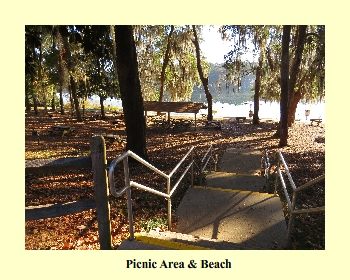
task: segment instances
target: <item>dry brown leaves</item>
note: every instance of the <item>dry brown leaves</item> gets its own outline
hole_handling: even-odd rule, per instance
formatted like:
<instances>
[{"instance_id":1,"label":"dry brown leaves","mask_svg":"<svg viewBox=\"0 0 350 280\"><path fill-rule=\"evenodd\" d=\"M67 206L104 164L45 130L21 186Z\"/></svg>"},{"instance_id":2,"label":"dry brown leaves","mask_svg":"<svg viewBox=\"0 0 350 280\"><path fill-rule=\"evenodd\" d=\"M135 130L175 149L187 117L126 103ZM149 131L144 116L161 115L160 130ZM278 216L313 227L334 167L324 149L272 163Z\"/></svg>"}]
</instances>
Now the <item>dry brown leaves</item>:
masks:
<instances>
[{"instance_id":1,"label":"dry brown leaves","mask_svg":"<svg viewBox=\"0 0 350 280\"><path fill-rule=\"evenodd\" d=\"M153 128L147 129L147 151L152 164L166 173L170 172L191 147L195 146L198 154L202 156L211 144L220 158L228 147L245 148L260 150L268 149L272 164L276 164L276 151L282 151L297 186L325 173L325 130L322 125L318 127L298 122L290 129L289 146L282 148L278 148L278 139L273 137L278 123L262 121L259 125L231 122L223 122L222 131L210 129L182 129L168 130ZM89 155L89 142L92 134L110 133L125 135L124 126L115 126L111 115L104 120L87 121L79 124L72 118L54 113L53 119L43 114L36 116L32 113L26 113L26 159ZM95 209L58 217L25 222L25 249L88 250L99 249L97 222ZM93 184L91 170L82 170L53 174L27 175L25 183L25 206L34 206L90 199L94 197ZM136 230L142 230L142 226L146 220L166 217L166 200L135 190L132 194L133 207ZM308 221L307 226L298 226L293 235L294 248L320 249L324 248L324 223L322 226L322 217L308 216L302 219ZM124 198L110 198L111 210L112 244L115 249L128 234L126 203ZM152 187L164 192L166 187L165 180L137 165L131 168L132 180L146 184L152 181ZM321 184L316 189L301 196L301 204L307 207L324 203L325 186ZM62 137L58 135L44 135L53 124L69 125L77 130L75 134ZM124 145L120 143L106 142L107 157L113 159L124 152ZM178 191L173 202L173 211L175 211L186 189L185 184ZM31 134L34 129L44 133L39 139ZM317 232L310 238L302 237L308 235L310 231ZM116 176L122 184L123 178L117 171ZM315 224L313 228L308 227Z\"/></svg>"}]
</instances>

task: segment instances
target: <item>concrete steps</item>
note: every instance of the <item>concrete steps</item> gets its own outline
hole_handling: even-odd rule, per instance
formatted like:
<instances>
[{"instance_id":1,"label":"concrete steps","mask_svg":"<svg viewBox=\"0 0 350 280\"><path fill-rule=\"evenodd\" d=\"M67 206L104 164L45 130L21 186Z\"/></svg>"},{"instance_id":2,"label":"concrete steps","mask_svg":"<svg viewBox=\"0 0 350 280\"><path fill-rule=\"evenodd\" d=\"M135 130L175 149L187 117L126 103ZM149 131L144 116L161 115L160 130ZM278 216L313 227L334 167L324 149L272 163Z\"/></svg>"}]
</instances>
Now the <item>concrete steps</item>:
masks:
<instances>
[{"instance_id":1,"label":"concrete steps","mask_svg":"<svg viewBox=\"0 0 350 280\"><path fill-rule=\"evenodd\" d=\"M118 249L125 250L131 249L160 250L197 250L204 249L227 250L270 250L283 249L287 232L287 228L279 197L265 192L265 179L260 176L260 165L261 153L257 151L234 149L228 149L220 162L219 171L206 174L205 186L198 186L188 189L177 210L178 223L173 232L159 232L153 231L136 235L136 242L125 241Z\"/></svg>"},{"instance_id":2,"label":"concrete steps","mask_svg":"<svg viewBox=\"0 0 350 280\"><path fill-rule=\"evenodd\" d=\"M255 250L264 248L250 247L245 245L235 244L230 242L222 241L215 239L206 238L202 237L195 237L195 236L171 231L159 232L153 230L147 233L145 232L135 234L135 241L124 240L122 244L118 248L118 250L247 250L251 249Z\"/></svg>"},{"instance_id":3,"label":"concrete steps","mask_svg":"<svg viewBox=\"0 0 350 280\"><path fill-rule=\"evenodd\" d=\"M238 190L222 189L209 187L205 188L200 187L189 189L179 206L177 212L179 222L176 231L197 236L243 245L250 247L265 249L282 249L285 241L287 229L279 197L275 197L271 194Z\"/></svg>"}]
</instances>

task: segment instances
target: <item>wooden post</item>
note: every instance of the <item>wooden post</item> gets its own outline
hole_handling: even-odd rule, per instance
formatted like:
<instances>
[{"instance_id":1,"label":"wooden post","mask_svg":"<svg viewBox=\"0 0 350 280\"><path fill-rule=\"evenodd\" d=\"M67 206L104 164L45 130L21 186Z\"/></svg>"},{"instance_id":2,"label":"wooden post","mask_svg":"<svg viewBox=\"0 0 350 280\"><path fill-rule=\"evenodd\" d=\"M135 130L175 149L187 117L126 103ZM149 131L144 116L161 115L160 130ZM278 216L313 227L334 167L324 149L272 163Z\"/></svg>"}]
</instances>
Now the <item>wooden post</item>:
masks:
<instances>
[{"instance_id":1,"label":"wooden post","mask_svg":"<svg viewBox=\"0 0 350 280\"><path fill-rule=\"evenodd\" d=\"M111 236L110 213L109 202L108 198L109 194L107 183L107 178L106 163L107 165L106 157L105 142L103 136L95 136L91 138L90 143L92 165L94 185L96 204L96 208L97 216L100 247L101 250L111 250Z\"/></svg>"},{"instance_id":2,"label":"wooden post","mask_svg":"<svg viewBox=\"0 0 350 280\"><path fill-rule=\"evenodd\" d=\"M195 131L197 126L196 125L197 120L196 117L197 113L194 113L195 121Z\"/></svg>"}]
</instances>

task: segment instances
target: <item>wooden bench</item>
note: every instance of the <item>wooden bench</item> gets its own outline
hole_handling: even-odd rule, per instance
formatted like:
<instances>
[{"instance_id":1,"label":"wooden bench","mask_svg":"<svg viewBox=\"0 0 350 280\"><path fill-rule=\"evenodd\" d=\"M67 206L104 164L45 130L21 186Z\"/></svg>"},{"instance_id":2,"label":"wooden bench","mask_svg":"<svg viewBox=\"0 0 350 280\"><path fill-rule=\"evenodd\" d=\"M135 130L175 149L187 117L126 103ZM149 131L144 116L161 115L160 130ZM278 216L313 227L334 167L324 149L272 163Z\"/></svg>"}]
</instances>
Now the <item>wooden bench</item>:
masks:
<instances>
[{"instance_id":1,"label":"wooden bench","mask_svg":"<svg viewBox=\"0 0 350 280\"><path fill-rule=\"evenodd\" d=\"M236 117L236 119L238 122L242 121L242 122L246 120L246 117Z\"/></svg>"},{"instance_id":2,"label":"wooden bench","mask_svg":"<svg viewBox=\"0 0 350 280\"><path fill-rule=\"evenodd\" d=\"M319 119L310 119L311 123L310 125L313 125L314 122L318 124L317 125L318 127L321 122L322 124L322 119L318 118Z\"/></svg>"}]
</instances>

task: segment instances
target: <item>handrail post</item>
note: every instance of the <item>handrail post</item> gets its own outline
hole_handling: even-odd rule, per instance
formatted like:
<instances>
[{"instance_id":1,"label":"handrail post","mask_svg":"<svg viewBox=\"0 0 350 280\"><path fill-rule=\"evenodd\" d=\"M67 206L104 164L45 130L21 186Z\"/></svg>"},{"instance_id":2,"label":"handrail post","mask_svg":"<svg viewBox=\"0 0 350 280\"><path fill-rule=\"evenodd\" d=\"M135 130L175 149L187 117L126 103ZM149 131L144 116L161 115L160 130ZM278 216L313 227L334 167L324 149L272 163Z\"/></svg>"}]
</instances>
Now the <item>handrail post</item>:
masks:
<instances>
[{"instance_id":1,"label":"handrail post","mask_svg":"<svg viewBox=\"0 0 350 280\"><path fill-rule=\"evenodd\" d=\"M201 187L202 185L203 174L202 165L202 160L200 163L200 182L199 183Z\"/></svg>"},{"instance_id":2,"label":"handrail post","mask_svg":"<svg viewBox=\"0 0 350 280\"><path fill-rule=\"evenodd\" d=\"M279 173L278 172L280 168L280 159L278 154L278 160L276 174L275 185L274 192L274 196L276 196L278 183L278 179L279 175L278 175Z\"/></svg>"},{"instance_id":3,"label":"handrail post","mask_svg":"<svg viewBox=\"0 0 350 280\"><path fill-rule=\"evenodd\" d=\"M271 179L270 178L270 160L268 156L268 152L266 149L267 164L267 180Z\"/></svg>"},{"instance_id":4,"label":"handrail post","mask_svg":"<svg viewBox=\"0 0 350 280\"><path fill-rule=\"evenodd\" d=\"M126 188L127 202L128 214L129 224L129 228L130 236L129 240L132 241L134 240L134 236L133 219L132 209L131 192L130 180L129 173L128 156L123 159L124 167L125 182L125 186L128 186L127 190Z\"/></svg>"},{"instance_id":5,"label":"handrail post","mask_svg":"<svg viewBox=\"0 0 350 280\"><path fill-rule=\"evenodd\" d=\"M214 162L214 170L216 173L217 169L218 158L218 154L215 154L215 160L213 156L212 157L212 158Z\"/></svg>"},{"instance_id":6,"label":"handrail post","mask_svg":"<svg viewBox=\"0 0 350 280\"><path fill-rule=\"evenodd\" d=\"M171 208L171 198L168 198L168 228L170 232L172 226L171 213L172 209ZM169 196L170 192L170 187L171 179L169 176L167 179L167 193Z\"/></svg>"},{"instance_id":7,"label":"handrail post","mask_svg":"<svg viewBox=\"0 0 350 280\"><path fill-rule=\"evenodd\" d=\"M194 150L192 150L191 155L191 163L192 161L191 168L191 188L195 187L194 186L194 165L193 167L194 163Z\"/></svg>"},{"instance_id":8,"label":"handrail post","mask_svg":"<svg viewBox=\"0 0 350 280\"><path fill-rule=\"evenodd\" d=\"M288 227L287 239L286 248L289 249L291 245L291 235L294 224L295 216L293 213L293 212L295 209L296 199L297 193L294 189L293 192L292 203L290 211L290 216L289 220Z\"/></svg>"}]
</instances>

